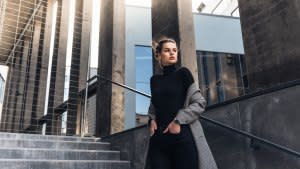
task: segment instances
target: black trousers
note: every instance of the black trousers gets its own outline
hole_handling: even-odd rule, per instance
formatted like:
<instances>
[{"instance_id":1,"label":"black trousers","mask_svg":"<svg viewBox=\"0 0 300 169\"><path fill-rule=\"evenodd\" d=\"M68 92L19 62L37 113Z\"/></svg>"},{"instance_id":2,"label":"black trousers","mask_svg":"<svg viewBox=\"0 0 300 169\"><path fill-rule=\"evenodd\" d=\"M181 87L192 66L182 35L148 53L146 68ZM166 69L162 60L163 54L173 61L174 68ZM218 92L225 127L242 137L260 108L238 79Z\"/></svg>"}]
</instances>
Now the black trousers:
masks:
<instances>
[{"instance_id":1,"label":"black trousers","mask_svg":"<svg viewBox=\"0 0 300 169\"><path fill-rule=\"evenodd\" d=\"M198 154L196 146L189 125L181 125L181 132L178 134L166 133L162 133L165 128L158 128L155 132L153 136L151 136L149 146L149 151L150 163L151 169L198 169Z\"/></svg>"}]
</instances>

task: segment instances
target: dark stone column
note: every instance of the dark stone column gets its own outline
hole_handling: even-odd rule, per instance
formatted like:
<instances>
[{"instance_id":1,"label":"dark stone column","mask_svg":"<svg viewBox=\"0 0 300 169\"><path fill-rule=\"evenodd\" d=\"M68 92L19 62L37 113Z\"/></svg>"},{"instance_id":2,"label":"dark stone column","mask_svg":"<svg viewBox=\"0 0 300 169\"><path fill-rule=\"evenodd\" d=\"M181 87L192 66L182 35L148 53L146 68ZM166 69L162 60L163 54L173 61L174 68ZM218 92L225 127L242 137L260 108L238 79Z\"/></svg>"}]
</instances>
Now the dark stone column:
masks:
<instances>
[{"instance_id":1,"label":"dark stone column","mask_svg":"<svg viewBox=\"0 0 300 169\"><path fill-rule=\"evenodd\" d=\"M102 76L108 79L124 84L125 41L125 2L122 0L103 0L101 2L100 37L99 54L98 75ZM114 86L109 82L99 80L98 88L97 92L96 123L96 135L101 136L116 132L122 130L124 125L124 93L122 88Z\"/></svg>"},{"instance_id":2,"label":"dark stone column","mask_svg":"<svg viewBox=\"0 0 300 169\"><path fill-rule=\"evenodd\" d=\"M80 134L80 103L81 103L78 95L77 95L79 91L79 75L82 70L81 69L85 69L85 73L87 70L88 56L90 55L84 55L86 56L81 55L81 47L82 27L84 23L82 21L82 14L83 16L82 9L82 0L77 0L76 3L75 17L73 42L72 57L70 75L70 80L68 105L67 126L67 135L71 135ZM87 38L85 43L89 44L89 38L87 41ZM84 60L81 60L81 56L84 57ZM82 66L86 67L82 68ZM88 30L87 33L89 32ZM86 79L86 74L85 77Z\"/></svg>"},{"instance_id":3,"label":"dark stone column","mask_svg":"<svg viewBox=\"0 0 300 169\"><path fill-rule=\"evenodd\" d=\"M7 116L5 120L6 124L5 131L10 132L16 132L14 129L14 123L16 118L17 112L16 113L17 101L17 96L19 95L18 90L18 84L20 76L20 68L22 52L23 49L22 48L23 44L21 43L18 48L17 47L14 53L13 60L10 66L10 69L14 69L11 72L11 88L10 88L8 97L10 97L8 100L7 112Z\"/></svg>"},{"instance_id":4,"label":"dark stone column","mask_svg":"<svg viewBox=\"0 0 300 169\"><path fill-rule=\"evenodd\" d=\"M30 127L31 130L32 130L37 127L37 123L31 120L36 118L35 112L37 105L36 103L37 99L35 95L35 84L38 80L36 74L37 76L37 69L39 64L38 62L38 58L40 46L43 46L40 43L42 31L42 21L38 19L36 19L34 25L33 33L32 34L31 55L29 59L30 59L28 67L28 71L26 83L27 85L26 92L25 107L24 118L24 122L23 129L26 129L25 130ZM43 15L42 13L44 9L44 7L42 7L39 12L37 16L42 17Z\"/></svg>"},{"instance_id":5,"label":"dark stone column","mask_svg":"<svg viewBox=\"0 0 300 169\"><path fill-rule=\"evenodd\" d=\"M283 0L255 0L251 1L245 0L239 0L239 6L243 37L245 50L246 62L248 70L248 75L250 91L253 91L270 87L277 84L295 80L300 78L300 57L299 59L300 51L299 45L300 43L300 7L299 0L291 0L287 1Z\"/></svg>"},{"instance_id":6,"label":"dark stone column","mask_svg":"<svg viewBox=\"0 0 300 169\"><path fill-rule=\"evenodd\" d=\"M196 53L194 33L194 27L192 11L192 7L191 0L170 0L168 1L152 0L152 36L155 41L162 36L166 36L171 37L175 39L180 50L178 57L178 65L185 66L189 68L194 76L196 83L198 83L198 73ZM161 71L158 65L155 60L154 67L154 72L157 73Z\"/></svg>"},{"instance_id":7,"label":"dark stone column","mask_svg":"<svg viewBox=\"0 0 300 169\"><path fill-rule=\"evenodd\" d=\"M99 48L98 71L98 75L106 77L107 79L111 79L112 75L111 64L112 66L112 53L113 31L113 4L114 0L101 0L100 17L100 38ZM95 135L100 137L105 135L109 135L111 130L110 131L111 121L111 96L112 84L108 82L104 81L99 78L98 82L96 106L96 131Z\"/></svg>"},{"instance_id":8,"label":"dark stone column","mask_svg":"<svg viewBox=\"0 0 300 169\"><path fill-rule=\"evenodd\" d=\"M63 103L64 99L64 89L66 64L67 46L68 37L69 15L69 7L70 3L68 0L59 1L58 9L57 22L57 31L55 37L55 41L51 73L50 88L48 106L48 110L47 115L49 118L47 123L46 132L48 134L59 134L61 130L60 131L60 126L61 122L59 114L56 113L55 110L59 105Z\"/></svg>"},{"instance_id":9,"label":"dark stone column","mask_svg":"<svg viewBox=\"0 0 300 169\"><path fill-rule=\"evenodd\" d=\"M92 23L92 10L93 0L84 0L82 3L82 8L80 11L82 12L82 16L81 21L78 25L79 26L81 25L80 29L81 39L76 41L81 42L80 47L80 67L79 71L78 88L79 86L78 91L80 91L86 88L86 83L88 74L89 66L90 47ZM82 101L77 103L77 124L81 123L80 124L81 125L77 125L76 129L76 133L81 133L81 129L80 126L83 129L82 134L85 134L89 132L86 129L88 124L86 123L81 124L82 121L86 121L88 114L87 112L81 112L85 110L81 103L85 102L83 97L80 101ZM85 113L82 118L80 113ZM96 104L92 106L96 107Z\"/></svg>"},{"instance_id":10,"label":"dark stone column","mask_svg":"<svg viewBox=\"0 0 300 169\"><path fill-rule=\"evenodd\" d=\"M179 24L178 17L178 11L177 0L162 1L160 0L152 0L152 6L151 10L152 20L152 39L157 41L157 40L163 36L171 37L172 38L176 40L178 47L180 46ZM153 70L155 75L156 74L162 72L162 71L159 66L157 61L153 58L154 63L153 66L154 70ZM177 65L181 65L181 60L180 53L179 52L178 57L178 61Z\"/></svg>"},{"instance_id":11,"label":"dark stone column","mask_svg":"<svg viewBox=\"0 0 300 169\"><path fill-rule=\"evenodd\" d=\"M53 22L53 18L52 20L53 15L55 15L53 12L53 8L55 0L48 0L48 1L45 13L46 13L45 20L42 31L43 33L42 44L39 49L40 55L38 59L37 76L37 80L35 86L35 91L38 91L33 94L37 97L37 104L35 112L36 112L35 116L37 119L42 117L44 114L46 96L47 90L47 86L48 68L50 52L51 37L52 29L53 24L57 24ZM32 123L36 123L34 119L32 119Z\"/></svg>"},{"instance_id":12,"label":"dark stone column","mask_svg":"<svg viewBox=\"0 0 300 169\"><path fill-rule=\"evenodd\" d=\"M14 116L14 131L19 132L21 132L23 129L24 117L24 107L26 96L25 98L26 92L26 70L28 65L27 65L30 52L30 42L31 40L30 35L30 31L26 32L25 38L22 44L23 47L19 64L19 71L18 73L19 77L17 83L16 102L16 112Z\"/></svg>"}]
</instances>

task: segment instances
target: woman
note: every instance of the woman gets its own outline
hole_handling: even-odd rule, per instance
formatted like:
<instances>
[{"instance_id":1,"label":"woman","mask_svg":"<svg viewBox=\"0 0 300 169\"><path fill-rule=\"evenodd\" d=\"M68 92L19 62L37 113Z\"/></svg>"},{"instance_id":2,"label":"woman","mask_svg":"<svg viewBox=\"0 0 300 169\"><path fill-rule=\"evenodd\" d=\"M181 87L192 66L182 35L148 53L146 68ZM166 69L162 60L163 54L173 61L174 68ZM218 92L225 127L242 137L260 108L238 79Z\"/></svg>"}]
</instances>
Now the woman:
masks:
<instances>
[{"instance_id":1,"label":"woman","mask_svg":"<svg viewBox=\"0 0 300 169\"><path fill-rule=\"evenodd\" d=\"M150 163L151 169L218 169L208 146L199 120L199 116L204 110L206 103L200 92L200 90L195 82L191 72L185 67L176 68L178 49L175 41L169 38L165 38L160 40L155 48L155 57L163 71L163 75L155 75L150 78L151 94L151 102L148 113L150 118L149 121L151 138L149 142L148 157Z\"/></svg>"}]
</instances>

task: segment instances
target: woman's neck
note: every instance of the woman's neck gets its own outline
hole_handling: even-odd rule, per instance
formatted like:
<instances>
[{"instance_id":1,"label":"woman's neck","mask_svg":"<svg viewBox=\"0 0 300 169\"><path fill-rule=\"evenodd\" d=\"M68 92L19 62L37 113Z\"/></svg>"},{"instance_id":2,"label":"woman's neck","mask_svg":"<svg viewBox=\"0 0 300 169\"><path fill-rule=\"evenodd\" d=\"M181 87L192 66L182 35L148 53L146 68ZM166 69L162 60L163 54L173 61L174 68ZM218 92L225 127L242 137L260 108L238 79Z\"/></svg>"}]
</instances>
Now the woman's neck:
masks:
<instances>
[{"instance_id":1,"label":"woman's neck","mask_svg":"<svg viewBox=\"0 0 300 169\"><path fill-rule=\"evenodd\" d=\"M176 69L175 64L170 64L172 65L167 65L163 66L163 74L165 75L175 72Z\"/></svg>"}]
</instances>

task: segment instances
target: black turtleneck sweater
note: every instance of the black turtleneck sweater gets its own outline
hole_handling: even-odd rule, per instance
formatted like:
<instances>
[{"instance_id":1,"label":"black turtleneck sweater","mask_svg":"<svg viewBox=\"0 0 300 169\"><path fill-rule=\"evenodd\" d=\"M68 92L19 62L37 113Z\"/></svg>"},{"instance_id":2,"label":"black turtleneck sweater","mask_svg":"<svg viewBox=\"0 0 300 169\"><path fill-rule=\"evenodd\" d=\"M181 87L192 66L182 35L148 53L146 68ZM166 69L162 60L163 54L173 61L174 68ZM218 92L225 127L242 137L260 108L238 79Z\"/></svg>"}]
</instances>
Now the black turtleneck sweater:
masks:
<instances>
[{"instance_id":1,"label":"black turtleneck sweater","mask_svg":"<svg viewBox=\"0 0 300 169\"><path fill-rule=\"evenodd\" d=\"M175 117L179 109L183 108L186 97L186 93L188 88L194 81L193 77L190 71L186 67L182 67L176 68L174 63L173 65L163 66L163 75L153 75L150 80L151 96L152 94L151 101L155 108L156 112L156 121L158 125L164 127L168 125Z\"/></svg>"}]
</instances>

